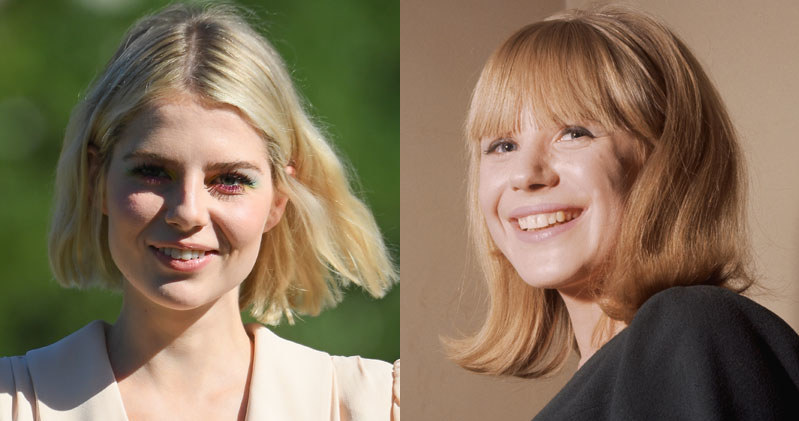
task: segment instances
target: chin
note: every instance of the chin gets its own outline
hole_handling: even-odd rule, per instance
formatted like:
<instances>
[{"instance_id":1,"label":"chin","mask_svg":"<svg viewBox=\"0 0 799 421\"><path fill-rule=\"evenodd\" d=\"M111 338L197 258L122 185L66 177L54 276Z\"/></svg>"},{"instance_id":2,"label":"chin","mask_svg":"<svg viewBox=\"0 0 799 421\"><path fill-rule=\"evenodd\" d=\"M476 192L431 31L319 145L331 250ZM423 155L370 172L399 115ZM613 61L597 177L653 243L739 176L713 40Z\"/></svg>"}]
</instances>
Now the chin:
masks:
<instances>
[{"instance_id":1,"label":"chin","mask_svg":"<svg viewBox=\"0 0 799 421\"><path fill-rule=\"evenodd\" d=\"M547 270L541 270L541 267L531 268L526 268L530 270L517 270L520 276L525 283L536 288L561 290L566 289L571 289L582 284L587 284L591 271L587 268L582 266L574 268L560 266Z\"/></svg>"},{"instance_id":2,"label":"chin","mask_svg":"<svg viewBox=\"0 0 799 421\"><path fill-rule=\"evenodd\" d=\"M152 301L164 308L180 311L189 311L203 306L209 303L211 300L194 291L186 291L187 288L175 288L172 286L161 286Z\"/></svg>"},{"instance_id":3,"label":"chin","mask_svg":"<svg viewBox=\"0 0 799 421\"><path fill-rule=\"evenodd\" d=\"M147 285L137 285L132 282L130 284L137 293L138 300L144 302L148 302L164 309L179 311L187 311L196 309L207 305L219 299L225 293L221 291L209 291L208 288L203 288L203 284L197 280L168 280L160 283Z\"/></svg>"}]
</instances>

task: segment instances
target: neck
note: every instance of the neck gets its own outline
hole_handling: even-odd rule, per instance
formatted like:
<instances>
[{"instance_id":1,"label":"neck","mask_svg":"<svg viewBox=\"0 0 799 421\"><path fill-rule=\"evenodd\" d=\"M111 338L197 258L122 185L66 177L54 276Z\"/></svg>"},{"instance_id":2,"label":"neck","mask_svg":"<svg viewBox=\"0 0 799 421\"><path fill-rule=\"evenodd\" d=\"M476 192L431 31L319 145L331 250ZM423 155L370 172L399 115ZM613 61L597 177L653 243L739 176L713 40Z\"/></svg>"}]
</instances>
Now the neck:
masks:
<instances>
[{"instance_id":1,"label":"neck","mask_svg":"<svg viewBox=\"0 0 799 421\"><path fill-rule=\"evenodd\" d=\"M604 340L599 344L594 341L594 334L599 322L603 319L604 313L599 305L593 295L582 290L577 292L561 289L559 292L567 308L580 354L580 359L578 363L578 368L582 366L590 357L594 355L603 344L623 329L624 325L622 322L614 321L610 321L609 335L603 338Z\"/></svg>"},{"instance_id":2,"label":"neck","mask_svg":"<svg viewBox=\"0 0 799 421\"><path fill-rule=\"evenodd\" d=\"M218 375L220 370L228 373L221 378L229 377L231 372L248 373L252 354L251 342L241 321L238 306L238 290L234 289L208 305L189 310L178 310L162 307L143 297L130 286L126 284L122 309L119 318L107 331L107 343L110 361L118 382L132 375L146 375L151 382L169 385L195 381L200 382Z\"/></svg>"}]
</instances>

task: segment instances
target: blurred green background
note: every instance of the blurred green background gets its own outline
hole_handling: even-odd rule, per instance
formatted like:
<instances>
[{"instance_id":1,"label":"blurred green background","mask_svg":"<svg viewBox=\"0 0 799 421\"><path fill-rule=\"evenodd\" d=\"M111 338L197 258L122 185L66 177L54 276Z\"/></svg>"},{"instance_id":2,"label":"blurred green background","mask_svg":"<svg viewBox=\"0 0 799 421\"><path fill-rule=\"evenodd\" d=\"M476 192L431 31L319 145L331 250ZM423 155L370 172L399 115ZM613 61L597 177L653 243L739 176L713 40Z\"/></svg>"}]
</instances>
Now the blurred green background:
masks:
<instances>
[{"instance_id":1,"label":"blurred green background","mask_svg":"<svg viewBox=\"0 0 799 421\"><path fill-rule=\"evenodd\" d=\"M0 356L17 355L60 339L94 319L115 320L121 303L120 294L101 290L70 290L59 288L48 269L46 245L55 166L70 111L111 56L126 29L139 17L159 9L169 2L152 0L0 0L0 189L4 197L0 210ZM254 11L262 30L285 58L298 88L312 106L311 110L359 178L361 195L372 208L398 264L399 254L399 2L270 0L236 2ZM344 301L336 309L324 311L319 317L304 317L292 327L285 323L274 329L279 335L337 355L359 355L391 361L399 358L399 284L384 300L373 300L358 288L349 290Z\"/></svg>"}]
</instances>

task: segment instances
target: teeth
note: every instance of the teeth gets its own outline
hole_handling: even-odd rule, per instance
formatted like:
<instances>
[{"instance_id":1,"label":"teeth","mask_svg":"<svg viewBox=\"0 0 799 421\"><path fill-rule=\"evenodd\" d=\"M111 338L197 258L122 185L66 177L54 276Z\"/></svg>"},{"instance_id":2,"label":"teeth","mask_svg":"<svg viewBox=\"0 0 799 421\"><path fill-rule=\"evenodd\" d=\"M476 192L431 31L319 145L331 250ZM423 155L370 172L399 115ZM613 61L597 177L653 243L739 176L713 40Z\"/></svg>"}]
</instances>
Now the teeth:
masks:
<instances>
[{"instance_id":1,"label":"teeth","mask_svg":"<svg viewBox=\"0 0 799 421\"><path fill-rule=\"evenodd\" d=\"M544 214L538 214L536 218L536 225L540 227L540 226L544 226L548 225L548 223L547 216Z\"/></svg>"},{"instance_id":2,"label":"teeth","mask_svg":"<svg viewBox=\"0 0 799 421\"><path fill-rule=\"evenodd\" d=\"M190 260L197 259L205 255L205 251L193 250L185 250L173 248L163 247L165 248L158 248L158 250L164 254L173 258L173 259L186 260Z\"/></svg>"},{"instance_id":3,"label":"teeth","mask_svg":"<svg viewBox=\"0 0 799 421\"><path fill-rule=\"evenodd\" d=\"M580 215L581 211L560 211L544 214L531 215L518 219L519 226L524 230L535 230L544 228L569 221Z\"/></svg>"}]
</instances>

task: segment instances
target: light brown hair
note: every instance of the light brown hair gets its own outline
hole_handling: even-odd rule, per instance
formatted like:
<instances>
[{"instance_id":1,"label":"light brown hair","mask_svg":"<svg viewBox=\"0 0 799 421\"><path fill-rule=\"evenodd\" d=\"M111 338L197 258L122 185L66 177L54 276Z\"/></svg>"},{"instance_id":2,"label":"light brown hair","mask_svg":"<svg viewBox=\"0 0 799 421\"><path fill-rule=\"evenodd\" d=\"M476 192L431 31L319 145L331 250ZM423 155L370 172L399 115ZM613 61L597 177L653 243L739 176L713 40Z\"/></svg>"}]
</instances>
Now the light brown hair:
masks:
<instances>
[{"instance_id":1,"label":"light brown hair","mask_svg":"<svg viewBox=\"0 0 799 421\"><path fill-rule=\"evenodd\" d=\"M629 323L641 305L654 294L672 286L704 284L725 286L740 292L750 285L744 212L745 188L743 164L736 134L719 94L687 46L660 21L643 13L621 6L600 6L592 9L569 11L520 29L502 44L487 61L474 90L466 124L467 145L470 155L469 190L470 231L488 286L490 305L487 317L478 333L464 339L447 340L453 359L467 369L483 373L533 377L549 374L561 367L576 344L566 308L557 291L533 288L524 282L492 240L477 202L480 139L517 133L526 118L533 117L536 124L562 126L581 121L594 121L611 130L625 130L639 140L643 165L631 178L618 239L591 286L607 317Z\"/></svg>"},{"instance_id":2,"label":"light brown hair","mask_svg":"<svg viewBox=\"0 0 799 421\"><path fill-rule=\"evenodd\" d=\"M114 56L72 113L57 169L54 208L49 239L49 259L56 278L62 285L118 287L123 280L108 251L107 221L100 208L111 153L125 125L141 111L177 95L188 95L206 104L233 107L261 134L267 150L275 187L288 196L289 202L282 220L262 238L259 257L240 289L240 305L261 321L277 324L285 314L291 320L292 313L317 314L323 307L335 305L341 298L341 286L353 282L375 296L382 296L398 277L372 213L351 189L347 171L329 143L310 118L277 51L242 18L242 12L228 5L176 5L138 21L127 33ZM88 153L94 147L102 167L99 174L89 174ZM297 169L292 177L285 173L287 164Z\"/></svg>"}]
</instances>

